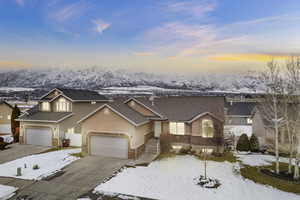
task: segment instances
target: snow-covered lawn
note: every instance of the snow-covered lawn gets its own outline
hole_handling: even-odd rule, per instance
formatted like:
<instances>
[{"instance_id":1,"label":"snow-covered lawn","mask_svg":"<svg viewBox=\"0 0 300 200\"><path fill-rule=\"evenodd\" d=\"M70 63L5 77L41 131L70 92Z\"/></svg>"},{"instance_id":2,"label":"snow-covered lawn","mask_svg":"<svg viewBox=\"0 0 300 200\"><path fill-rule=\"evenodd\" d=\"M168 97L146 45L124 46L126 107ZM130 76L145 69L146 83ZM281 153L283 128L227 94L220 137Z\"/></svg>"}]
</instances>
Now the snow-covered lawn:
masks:
<instances>
[{"instance_id":1,"label":"snow-covered lawn","mask_svg":"<svg viewBox=\"0 0 300 200\"><path fill-rule=\"evenodd\" d=\"M4 200L8 199L13 196L18 188L9 186L1 185L0 186L0 200Z\"/></svg>"},{"instance_id":2,"label":"snow-covered lawn","mask_svg":"<svg viewBox=\"0 0 300 200\"><path fill-rule=\"evenodd\" d=\"M34 180L40 180L59 171L63 168L79 158L69 154L78 153L82 150L80 149L71 149L67 150L63 150L55 151L47 153L39 154L28 156L15 160L5 163L0 165L0 176L5 177L11 177L23 179ZM17 177L17 169L19 166L22 170L22 175ZM34 170L33 167L34 165L38 165L39 169Z\"/></svg>"},{"instance_id":3,"label":"snow-covered lawn","mask_svg":"<svg viewBox=\"0 0 300 200\"><path fill-rule=\"evenodd\" d=\"M214 200L222 200L226 199L235 200L251 200L255 199L274 200L280 200L284 199L295 200L299 200L300 196L296 195L296 194L284 192L274 188L254 183L254 182L244 178L240 175L235 173L234 169L238 163L220 162L209 161L207 170L209 178L215 178L219 180L222 185L216 189L211 189L203 188L195 184L195 178L199 177L199 175L203 175L204 162L192 156L187 155L185 156L178 156L153 162L147 167L127 168L107 182L99 185L95 188L94 192L105 193L118 193L151 198L165 200L197 200L201 199Z\"/></svg>"},{"instance_id":4,"label":"snow-covered lawn","mask_svg":"<svg viewBox=\"0 0 300 200\"><path fill-rule=\"evenodd\" d=\"M243 164L251 166L262 166L271 165L273 164L271 163L276 161L276 157L272 155L256 154L238 154L238 153L234 155L238 158L238 160L242 161ZM279 160L280 162L287 163L289 162L289 159L284 157L280 157Z\"/></svg>"}]
</instances>

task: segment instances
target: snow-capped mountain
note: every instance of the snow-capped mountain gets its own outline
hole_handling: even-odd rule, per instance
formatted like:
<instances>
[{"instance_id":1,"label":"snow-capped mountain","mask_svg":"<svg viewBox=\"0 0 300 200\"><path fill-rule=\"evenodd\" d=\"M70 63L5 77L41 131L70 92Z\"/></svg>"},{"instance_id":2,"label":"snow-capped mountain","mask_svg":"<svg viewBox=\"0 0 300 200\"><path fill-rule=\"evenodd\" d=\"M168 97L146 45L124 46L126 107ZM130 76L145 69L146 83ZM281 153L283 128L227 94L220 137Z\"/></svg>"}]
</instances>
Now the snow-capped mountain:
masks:
<instances>
[{"instance_id":1,"label":"snow-capped mountain","mask_svg":"<svg viewBox=\"0 0 300 200\"><path fill-rule=\"evenodd\" d=\"M43 69L26 69L2 72L0 72L0 87L50 88L57 87L63 87L80 88L98 90L109 87L125 87L148 86L172 89L186 89L202 91L231 91L254 92L262 91L262 85L257 73L251 72L243 74L226 75L204 74L190 76L174 75L160 75L142 72L132 72L124 70L113 70L94 67L87 67L89 68L73 69L68 68L62 69L57 68Z\"/></svg>"}]
</instances>

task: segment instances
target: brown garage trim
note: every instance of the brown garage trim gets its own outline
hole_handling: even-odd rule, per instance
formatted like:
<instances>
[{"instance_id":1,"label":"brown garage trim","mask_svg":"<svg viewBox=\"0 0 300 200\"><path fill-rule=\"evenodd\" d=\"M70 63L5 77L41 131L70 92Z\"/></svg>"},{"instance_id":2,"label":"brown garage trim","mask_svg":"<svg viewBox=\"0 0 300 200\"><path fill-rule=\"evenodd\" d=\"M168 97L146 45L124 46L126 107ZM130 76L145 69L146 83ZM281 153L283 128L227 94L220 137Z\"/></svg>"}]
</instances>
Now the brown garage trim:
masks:
<instances>
[{"instance_id":1,"label":"brown garage trim","mask_svg":"<svg viewBox=\"0 0 300 200\"><path fill-rule=\"evenodd\" d=\"M27 144L27 140L26 142L27 138L26 136L27 132L26 129L29 128L49 128L51 132L52 144L52 146L58 146L58 139L56 138L54 138L53 128L50 126L44 125L46 126L41 125L35 126L37 125L26 125L25 127L24 125L24 130L23 137L22 139L20 135L20 141L21 141L25 144Z\"/></svg>"}]
</instances>

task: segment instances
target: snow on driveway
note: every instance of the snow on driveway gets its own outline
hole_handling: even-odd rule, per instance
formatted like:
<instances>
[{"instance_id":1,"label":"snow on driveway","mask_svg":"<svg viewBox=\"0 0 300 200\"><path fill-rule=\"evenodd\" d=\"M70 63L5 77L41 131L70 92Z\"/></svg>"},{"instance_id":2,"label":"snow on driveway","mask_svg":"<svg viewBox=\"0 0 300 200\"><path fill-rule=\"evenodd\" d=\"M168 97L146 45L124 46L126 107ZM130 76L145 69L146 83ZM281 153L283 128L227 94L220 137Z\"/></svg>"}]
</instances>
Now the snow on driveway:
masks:
<instances>
[{"instance_id":1,"label":"snow on driveway","mask_svg":"<svg viewBox=\"0 0 300 200\"><path fill-rule=\"evenodd\" d=\"M68 150L63 150L55 151L47 153L39 154L28 156L5 163L0 165L0 176L5 177L11 177L30 180L40 180L59 171L64 167L68 165L79 158L69 155L75 153L79 153L82 149L70 149ZM16 176L18 167L22 168L22 176ZM38 165L40 169L33 170L33 165Z\"/></svg>"},{"instance_id":2,"label":"snow on driveway","mask_svg":"<svg viewBox=\"0 0 300 200\"><path fill-rule=\"evenodd\" d=\"M198 198L210 200L222 200L226 199L235 200L251 200L255 199L274 200L280 200L284 199L295 200L299 200L300 196L294 194L281 191L274 188L255 183L247 179L243 179L240 174L235 174L233 169L236 164L234 164L227 162L217 162L209 161L207 171L209 177L219 179L222 185L217 189L209 189L203 188L195 184L195 178L203 174L204 165L202 161L192 156L185 155L187 156L178 156L171 158L153 162L147 167L127 168L107 182L99 185L95 188L94 192L107 192L124 194L151 198L165 200L200 200Z\"/></svg>"},{"instance_id":3,"label":"snow on driveway","mask_svg":"<svg viewBox=\"0 0 300 200\"><path fill-rule=\"evenodd\" d=\"M4 200L8 199L14 195L18 188L9 186L1 185L0 186L0 200Z\"/></svg>"}]
</instances>

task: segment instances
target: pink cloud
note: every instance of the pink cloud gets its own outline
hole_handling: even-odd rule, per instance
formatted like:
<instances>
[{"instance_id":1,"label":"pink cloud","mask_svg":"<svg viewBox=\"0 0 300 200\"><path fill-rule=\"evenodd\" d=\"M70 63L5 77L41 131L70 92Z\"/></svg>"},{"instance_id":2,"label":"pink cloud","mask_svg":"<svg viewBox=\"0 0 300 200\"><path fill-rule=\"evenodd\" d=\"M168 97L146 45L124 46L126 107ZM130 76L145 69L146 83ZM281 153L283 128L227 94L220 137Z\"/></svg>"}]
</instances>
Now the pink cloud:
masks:
<instances>
[{"instance_id":1,"label":"pink cloud","mask_svg":"<svg viewBox=\"0 0 300 200\"><path fill-rule=\"evenodd\" d=\"M103 32L104 31L110 27L111 25L111 23L107 22L103 21L105 20L99 19L94 19L96 20L92 20L92 22L94 25L94 32L95 30L98 34L102 34Z\"/></svg>"}]
</instances>

